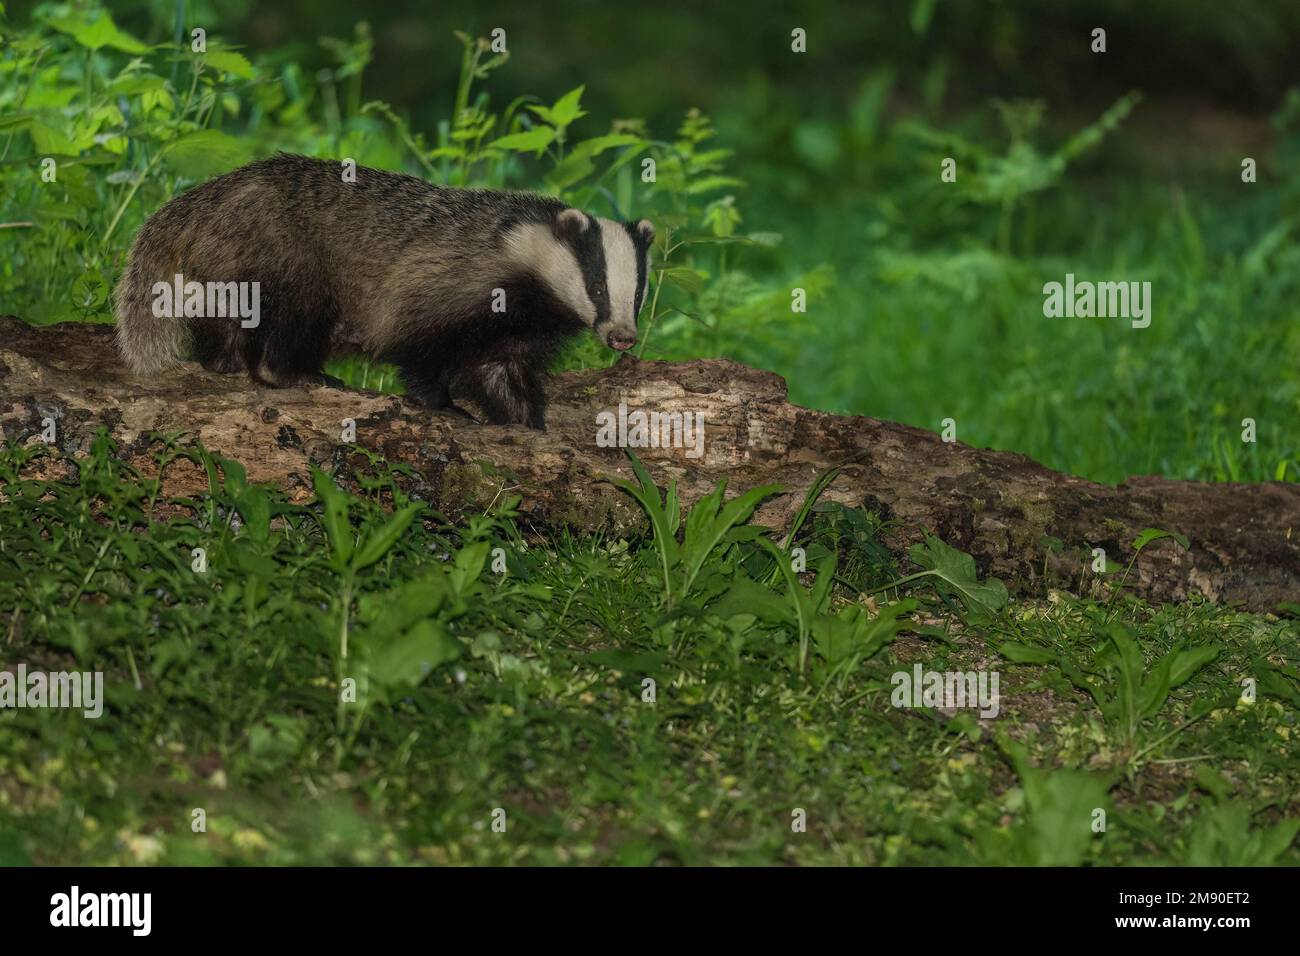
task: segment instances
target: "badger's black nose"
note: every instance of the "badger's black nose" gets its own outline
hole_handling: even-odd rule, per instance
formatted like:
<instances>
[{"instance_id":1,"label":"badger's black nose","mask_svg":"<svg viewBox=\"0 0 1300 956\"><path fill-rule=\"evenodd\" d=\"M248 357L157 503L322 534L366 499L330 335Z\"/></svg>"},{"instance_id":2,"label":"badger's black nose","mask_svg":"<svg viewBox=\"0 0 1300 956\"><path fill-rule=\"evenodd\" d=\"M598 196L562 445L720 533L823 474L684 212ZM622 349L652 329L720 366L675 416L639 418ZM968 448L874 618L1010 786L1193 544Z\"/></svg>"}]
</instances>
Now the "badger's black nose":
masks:
<instances>
[{"instance_id":1,"label":"badger's black nose","mask_svg":"<svg viewBox=\"0 0 1300 956\"><path fill-rule=\"evenodd\" d=\"M608 344L611 348L620 351L625 351L631 348L635 344L636 340L635 334L617 333L611 333Z\"/></svg>"}]
</instances>

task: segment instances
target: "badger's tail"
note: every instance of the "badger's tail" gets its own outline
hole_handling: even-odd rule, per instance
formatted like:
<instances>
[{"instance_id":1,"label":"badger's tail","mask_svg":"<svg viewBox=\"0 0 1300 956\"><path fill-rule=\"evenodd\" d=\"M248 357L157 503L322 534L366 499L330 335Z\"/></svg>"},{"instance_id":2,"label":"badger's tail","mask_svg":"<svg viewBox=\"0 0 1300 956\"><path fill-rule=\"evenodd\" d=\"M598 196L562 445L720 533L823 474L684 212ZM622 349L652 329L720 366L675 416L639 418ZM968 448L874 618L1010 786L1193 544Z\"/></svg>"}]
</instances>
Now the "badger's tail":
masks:
<instances>
[{"instance_id":1,"label":"badger's tail","mask_svg":"<svg viewBox=\"0 0 1300 956\"><path fill-rule=\"evenodd\" d=\"M116 332L117 347L126 364L137 374L156 373L180 361L188 348L188 326L182 315L157 314L154 309L153 282L142 265L143 243L137 240L128 265L115 291L114 306L117 321ZM152 276L156 280L164 277Z\"/></svg>"}]
</instances>

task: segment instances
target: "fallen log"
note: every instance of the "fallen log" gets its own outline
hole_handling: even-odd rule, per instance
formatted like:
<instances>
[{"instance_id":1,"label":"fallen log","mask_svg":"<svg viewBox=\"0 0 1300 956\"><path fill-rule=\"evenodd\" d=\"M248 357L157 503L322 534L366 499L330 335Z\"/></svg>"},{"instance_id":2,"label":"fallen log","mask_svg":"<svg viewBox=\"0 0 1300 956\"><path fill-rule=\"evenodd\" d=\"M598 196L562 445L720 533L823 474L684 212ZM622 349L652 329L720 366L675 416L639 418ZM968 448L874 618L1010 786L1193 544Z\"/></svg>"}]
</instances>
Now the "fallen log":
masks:
<instances>
[{"instance_id":1,"label":"fallen log","mask_svg":"<svg viewBox=\"0 0 1300 956\"><path fill-rule=\"evenodd\" d=\"M764 504L755 519L775 529L787 529L816 476L831 466L841 469L821 499L874 510L891 523L887 544L901 552L927 530L974 556L981 573L997 576L1022 593L1043 593L1045 572L1054 586L1092 587L1093 548L1102 548L1111 562L1128 562L1135 537L1148 526L1184 534L1190 549L1165 538L1141 550L1126 583L1149 601L1180 601L1194 594L1263 611L1300 598L1300 486L1293 484L1207 484L1140 476L1114 488L1052 471L1020 454L972 448L917 428L858 416L840 416L791 405L781 377L728 361L654 362L624 358L610 369L559 374L551 382L547 432L483 425L450 414L432 413L398 396L320 386L259 390L244 377L212 374L189 362L153 379L132 376L119 361L107 326L66 324L36 329L11 316L0 318L0 427L8 442L40 442L54 422L54 442L71 455L84 454L101 426L118 442L118 454L145 473L157 473L149 456L152 434L183 432L211 450L244 463L251 481L272 482L300 501L311 497L310 464L339 472L365 457L345 440L348 423L355 423L354 444L419 471L418 492L447 515L482 508L508 494L523 495L522 509L539 525L622 531L645 522L635 503L600 477L632 474L624 452L596 441L624 409L628 420L639 410L704 416L704 440L699 456L688 432L683 447L635 449L661 487L674 479L686 508L726 477L731 494L761 484L780 483L788 492ZM164 494L189 495L206 491L206 477L196 469L171 468L164 474Z\"/></svg>"}]
</instances>

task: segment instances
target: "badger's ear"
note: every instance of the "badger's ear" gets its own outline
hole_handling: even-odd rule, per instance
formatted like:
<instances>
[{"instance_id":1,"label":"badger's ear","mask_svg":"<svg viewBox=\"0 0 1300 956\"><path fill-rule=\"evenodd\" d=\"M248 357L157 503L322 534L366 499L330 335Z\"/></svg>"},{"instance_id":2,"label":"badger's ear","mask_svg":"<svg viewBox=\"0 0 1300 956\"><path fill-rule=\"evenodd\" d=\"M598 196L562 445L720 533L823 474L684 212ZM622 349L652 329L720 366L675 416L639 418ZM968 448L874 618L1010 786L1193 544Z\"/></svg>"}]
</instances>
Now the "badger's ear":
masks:
<instances>
[{"instance_id":1,"label":"badger's ear","mask_svg":"<svg viewBox=\"0 0 1300 956\"><path fill-rule=\"evenodd\" d=\"M556 237L562 240L575 237L584 232L589 226L589 220L586 214L575 208L570 207L563 210L557 215L554 226Z\"/></svg>"},{"instance_id":2,"label":"badger's ear","mask_svg":"<svg viewBox=\"0 0 1300 956\"><path fill-rule=\"evenodd\" d=\"M636 223L635 229L637 234L648 243L653 241L655 234L654 226L650 220L646 219L642 219Z\"/></svg>"}]
</instances>

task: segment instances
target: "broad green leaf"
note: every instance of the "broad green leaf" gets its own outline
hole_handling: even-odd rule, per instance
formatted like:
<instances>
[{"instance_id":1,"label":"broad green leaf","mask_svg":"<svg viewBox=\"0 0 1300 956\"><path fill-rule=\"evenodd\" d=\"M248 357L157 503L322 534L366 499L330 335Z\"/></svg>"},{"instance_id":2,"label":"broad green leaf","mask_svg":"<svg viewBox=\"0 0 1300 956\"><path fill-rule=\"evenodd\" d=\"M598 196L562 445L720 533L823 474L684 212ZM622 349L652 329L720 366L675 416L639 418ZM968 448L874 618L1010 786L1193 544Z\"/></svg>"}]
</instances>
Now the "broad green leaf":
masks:
<instances>
[{"instance_id":1,"label":"broad green leaf","mask_svg":"<svg viewBox=\"0 0 1300 956\"><path fill-rule=\"evenodd\" d=\"M569 155L576 155L589 158L594 157L612 148L630 146L643 146L647 142L642 138L633 134L621 133L612 133L581 141L575 145Z\"/></svg>"},{"instance_id":2,"label":"broad green leaf","mask_svg":"<svg viewBox=\"0 0 1300 956\"><path fill-rule=\"evenodd\" d=\"M237 543L229 550L229 556L232 564L239 570L250 576L268 584L278 578L281 573L281 566L272 559L257 553L249 545Z\"/></svg>"},{"instance_id":3,"label":"broad green leaf","mask_svg":"<svg viewBox=\"0 0 1300 956\"><path fill-rule=\"evenodd\" d=\"M815 577L810 597L812 610L819 614L825 612L838 563L838 555L833 551L821 559L815 567Z\"/></svg>"},{"instance_id":4,"label":"broad green leaf","mask_svg":"<svg viewBox=\"0 0 1300 956\"><path fill-rule=\"evenodd\" d=\"M313 485L319 502L323 507L321 521L326 533L332 552L332 563L335 569L341 571L346 567L355 547L354 534L348 515L351 496L336 486L332 478L319 469L312 467Z\"/></svg>"},{"instance_id":5,"label":"broad green leaf","mask_svg":"<svg viewBox=\"0 0 1300 956\"><path fill-rule=\"evenodd\" d=\"M794 623L797 619L788 600L782 598L777 593L742 574L737 576L726 593L708 607L708 613L725 620L739 614L752 614L769 624Z\"/></svg>"},{"instance_id":6,"label":"broad green leaf","mask_svg":"<svg viewBox=\"0 0 1300 956\"><path fill-rule=\"evenodd\" d=\"M1200 815L1193 824L1184 863L1191 866L1269 866L1278 862L1291 845L1300 829L1300 818L1284 819L1274 824L1251 829L1251 810L1244 801L1234 800L1222 803Z\"/></svg>"},{"instance_id":7,"label":"broad green leaf","mask_svg":"<svg viewBox=\"0 0 1300 956\"><path fill-rule=\"evenodd\" d=\"M1047 649L1011 642L1007 642L998 646L998 650L1003 656L1016 663L1026 663L1039 664L1050 663L1056 660L1056 655Z\"/></svg>"},{"instance_id":8,"label":"broad green leaf","mask_svg":"<svg viewBox=\"0 0 1300 956\"><path fill-rule=\"evenodd\" d=\"M693 269L683 266L676 266L662 271L662 278L686 292L693 295L699 293L705 286L705 276Z\"/></svg>"},{"instance_id":9,"label":"broad green leaf","mask_svg":"<svg viewBox=\"0 0 1300 956\"><path fill-rule=\"evenodd\" d=\"M1138 703L1138 715L1143 719L1154 716L1163 706L1171 690L1170 673L1173 659L1171 655L1166 655L1150 671L1142 681Z\"/></svg>"},{"instance_id":10,"label":"broad green leaf","mask_svg":"<svg viewBox=\"0 0 1300 956\"><path fill-rule=\"evenodd\" d=\"M438 569L389 590L364 594L358 602L358 619L366 623L363 635L374 635L380 639L406 630L418 621L435 615L444 604L450 592L450 579L445 571Z\"/></svg>"},{"instance_id":11,"label":"broad green leaf","mask_svg":"<svg viewBox=\"0 0 1300 956\"><path fill-rule=\"evenodd\" d=\"M1153 541L1164 538L1174 538L1185 550L1189 548L1189 540L1185 535L1153 528L1148 528L1140 532L1133 542L1132 546L1135 550L1139 551Z\"/></svg>"},{"instance_id":12,"label":"broad green leaf","mask_svg":"<svg viewBox=\"0 0 1300 956\"><path fill-rule=\"evenodd\" d=\"M54 29L71 36L82 46L95 50L108 46L125 52L138 54L148 52L150 47L117 28L107 11L97 11L93 13L49 18L47 22Z\"/></svg>"},{"instance_id":13,"label":"broad green leaf","mask_svg":"<svg viewBox=\"0 0 1300 956\"><path fill-rule=\"evenodd\" d=\"M550 188L558 192L566 189L590 175L595 169L595 165L589 157L574 153L567 156L545 176L545 181Z\"/></svg>"},{"instance_id":14,"label":"broad green leaf","mask_svg":"<svg viewBox=\"0 0 1300 956\"><path fill-rule=\"evenodd\" d=\"M819 615L813 619L812 630L817 651L828 663L833 665L856 656L863 659L873 656L909 625L904 617L915 609L916 601L909 600L884 607L874 618L870 618L862 605L849 605L833 616Z\"/></svg>"},{"instance_id":15,"label":"broad green leaf","mask_svg":"<svg viewBox=\"0 0 1300 956\"><path fill-rule=\"evenodd\" d=\"M250 61L243 55L234 51L217 49L209 49L203 58L206 65L214 69L226 72L244 79L252 79L254 75L254 70Z\"/></svg>"},{"instance_id":16,"label":"broad green leaf","mask_svg":"<svg viewBox=\"0 0 1300 956\"><path fill-rule=\"evenodd\" d=\"M994 578L990 578L983 582L978 581L975 561L971 556L948 545L936 537L926 534L923 544L913 545L909 553L914 562L928 571L941 582L938 586L941 593L954 593L960 597L969 610L997 611L1007 603L1008 593L1002 582Z\"/></svg>"},{"instance_id":17,"label":"broad green leaf","mask_svg":"<svg viewBox=\"0 0 1300 956\"><path fill-rule=\"evenodd\" d=\"M1207 645L1189 649L1177 651L1170 655L1173 663L1170 673L1170 688L1178 688L1219 655L1221 648L1217 645Z\"/></svg>"},{"instance_id":18,"label":"broad green leaf","mask_svg":"<svg viewBox=\"0 0 1300 956\"><path fill-rule=\"evenodd\" d=\"M507 150L519 152L534 152L539 156L551 143L555 137L555 130L548 126L537 126L531 130L506 135L495 140L488 144L486 148L490 149Z\"/></svg>"},{"instance_id":19,"label":"broad green leaf","mask_svg":"<svg viewBox=\"0 0 1300 956\"><path fill-rule=\"evenodd\" d=\"M586 114L580 107L579 103L585 87L581 86L566 94L551 107L539 105L530 105L526 108L548 123L560 129L565 128L575 120Z\"/></svg>"},{"instance_id":20,"label":"broad green leaf","mask_svg":"<svg viewBox=\"0 0 1300 956\"><path fill-rule=\"evenodd\" d=\"M768 485L752 488L719 507L727 482L721 481L713 491L698 503L687 518L682 553L685 569L683 596L707 559L730 529L747 521L761 501L782 490L780 485Z\"/></svg>"},{"instance_id":21,"label":"broad green leaf","mask_svg":"<svg viewBox=\"0 0 1300 956\"><path fill-rule=\"evenodd\" d=\"M81 151L73 140L64 130L48 124L40 120L33 119L28 122L27 129L37 153L48 155L74 156Z\"/></svg>"},{"instance_id":22,"label":"broad green leaf","mask_svg":"<svg viewBox=\"0 0 1300 956\"><path fill-rule=\"evenodd\" d=\"M578 87L562 96L552 107L550 121L561 127L567 126L577 119L586 114L580 107L580 101L585 89L585 85Z\"/></svg>"},{"instance_id":23,"label":"broad green leaf","mask_svg":"<svg viewBox=\"0 0 1300 956\"><path fill-rule=\"evenodd\" d=\"M859 637L859 621L845 616L836 616L818 615L812 620L811 629L814 646L821 657L829 664L835 665L850 657L853 653Z\"/></svg>"},{"instance_id":24,"label":"broad green leaf","mask_svg":"<svg viewBox=\"0 0 1300 956\"><path fill-rule=\"evenodd\" d=\"M1107 636L1118 653L1119 676L1116 697L1119 718L1125 725L1130 735L1134 732L1140 715L1143 672L1145 666L1141 650L1127 626L1116 623L1109 628Z\"/></svg>"},{"instance_id":25,"label":"broad green leaf","mask_svg":"<svg viewBox=\"0 0 1300 956\"><path fill-rule=\"evenodd\" d=\"M744 181L734 177L717 175L717 176L704 177L689 184L686 191L692 195L697 195L702 193L725 188L739 188L745 185Z\"/></svg>"},{"instance_id":26,"label":"broad green leaf","mask_svg":"<svg viewBox=\"0 0 1300 956\"><path fill-rule=\"evenodd\" d=\"M1213 644L1185 650L1177 649L1163 656L1143 682L1140 712L1143 718L1153 717L1162 708L1171 690L1183 684L1218 655L1221 648Z\"/></svg>"},{"instance_id":27,"label":"broad green leaf","mask_svg":"<svg viewBox=\"0 0 1300 956\"><path fill-rule=\"evenodd\" d=\"M464 595L472 584L480 577L490 552L491 544L485 540L466 545L457 552L453 561L453 567L449 573L454 592L458 595Z\"/></svg>"},{"instance_id":28,"label":"broad green leaf","mask_svg":"<svg viewBox=\"0 0 1300 956\"><path fill-rule=\"evenodd\" d=\"M219 456L213 455L214 460L220 467L223 477L223 489L233 496L240 494L247 486L246 470L240 462Z\"/></svg>"},{"instance_id":29,"label":"broad green leaf","mask_svg":"<svg viewBox=\"0 0 1300 956\"><path fill-rule=\"evenodd\" d=\"M182 136L165 149L164 160L169 167L179 174L189 179L202 180L231 170L247 163L252 159L252 143L217 130L203 130Z\"/></svg>"},{"instance_id":30,"label":"broad green leaf","mask_svg":"<svg viewBox=\"0 0 1300 956\"><path fill-rule=\"evenodd\" d=\"M370 650L369 655L369 674L372 680L382 688L414 687L423 681L434 669L459 657L462 650L460 642L448 632L444 623L428 619L418 622L402 635Z\"/></svg>"},{"instance_id":31,"label":"broad green leaf","mask_svg":"<svg viewBox=\"0 0 1300 956\"><path fill-rule=\"evenodd\" d=\"M167 82L163 77L150 73L138 70L128 72L124 69L109 85L109 90L115 94L126 96L148 92L163 90L167 89Z\"/></svg>"},{"instance_id":32,"label":"broad green leaf","mask_svg":"<svg viewBox=\"0 0 1300 956\"><path fill-rule=\"evenodd\" d=\"M1108 808L1111 781L1099 775L1067 768L1051 770L1036 768L1029 763L1027 748L999 732L997 739L1000 747L1008 755L1020 779L1025 798L1023 814L1011 830L1011 863L1034 866L1074 866L1084 861L1090 844L1096 839L1092 826L1094 810ZM986 846L993 841L985 839Z\"/></svg>"},{"instance_id":33,"label":"broad green leaf","mask_svg":"<svg viewBox=\"0 0 1300 956\"><path fill-rule=\"evenodd\" d=\"M415 502L404 507L395 513L381 526L371 533L361 548L355 555L352 562L353 569L357 571L362 570L382 559L397 542L417 515L425 508L423 502Z\"/></svg>"},{"instance_id":34,"label":"broad green leaf","mask_svg":"<svg viewBox=\"0 0 1300 956\"><path fill-rule=\"evenodd\" d=\"M23 128L34 119L36 118L37 113L30 111L21 112L15 111L11 111L6 115L0 116L0 131L7 132L13 132Z\"/></svg>"},{"instance_id":35,"label":"broad green leaf","mask_svg":"<svg viewBox=\"0 0 1300 956\"><path fill-rule=\"evenodd\" d=\"M268 538L271 512L269 496L265 490L250 486L234 499L236 506L243 519L246 531L254 541L265 542Z\"/></svg>"}]
</instances>

